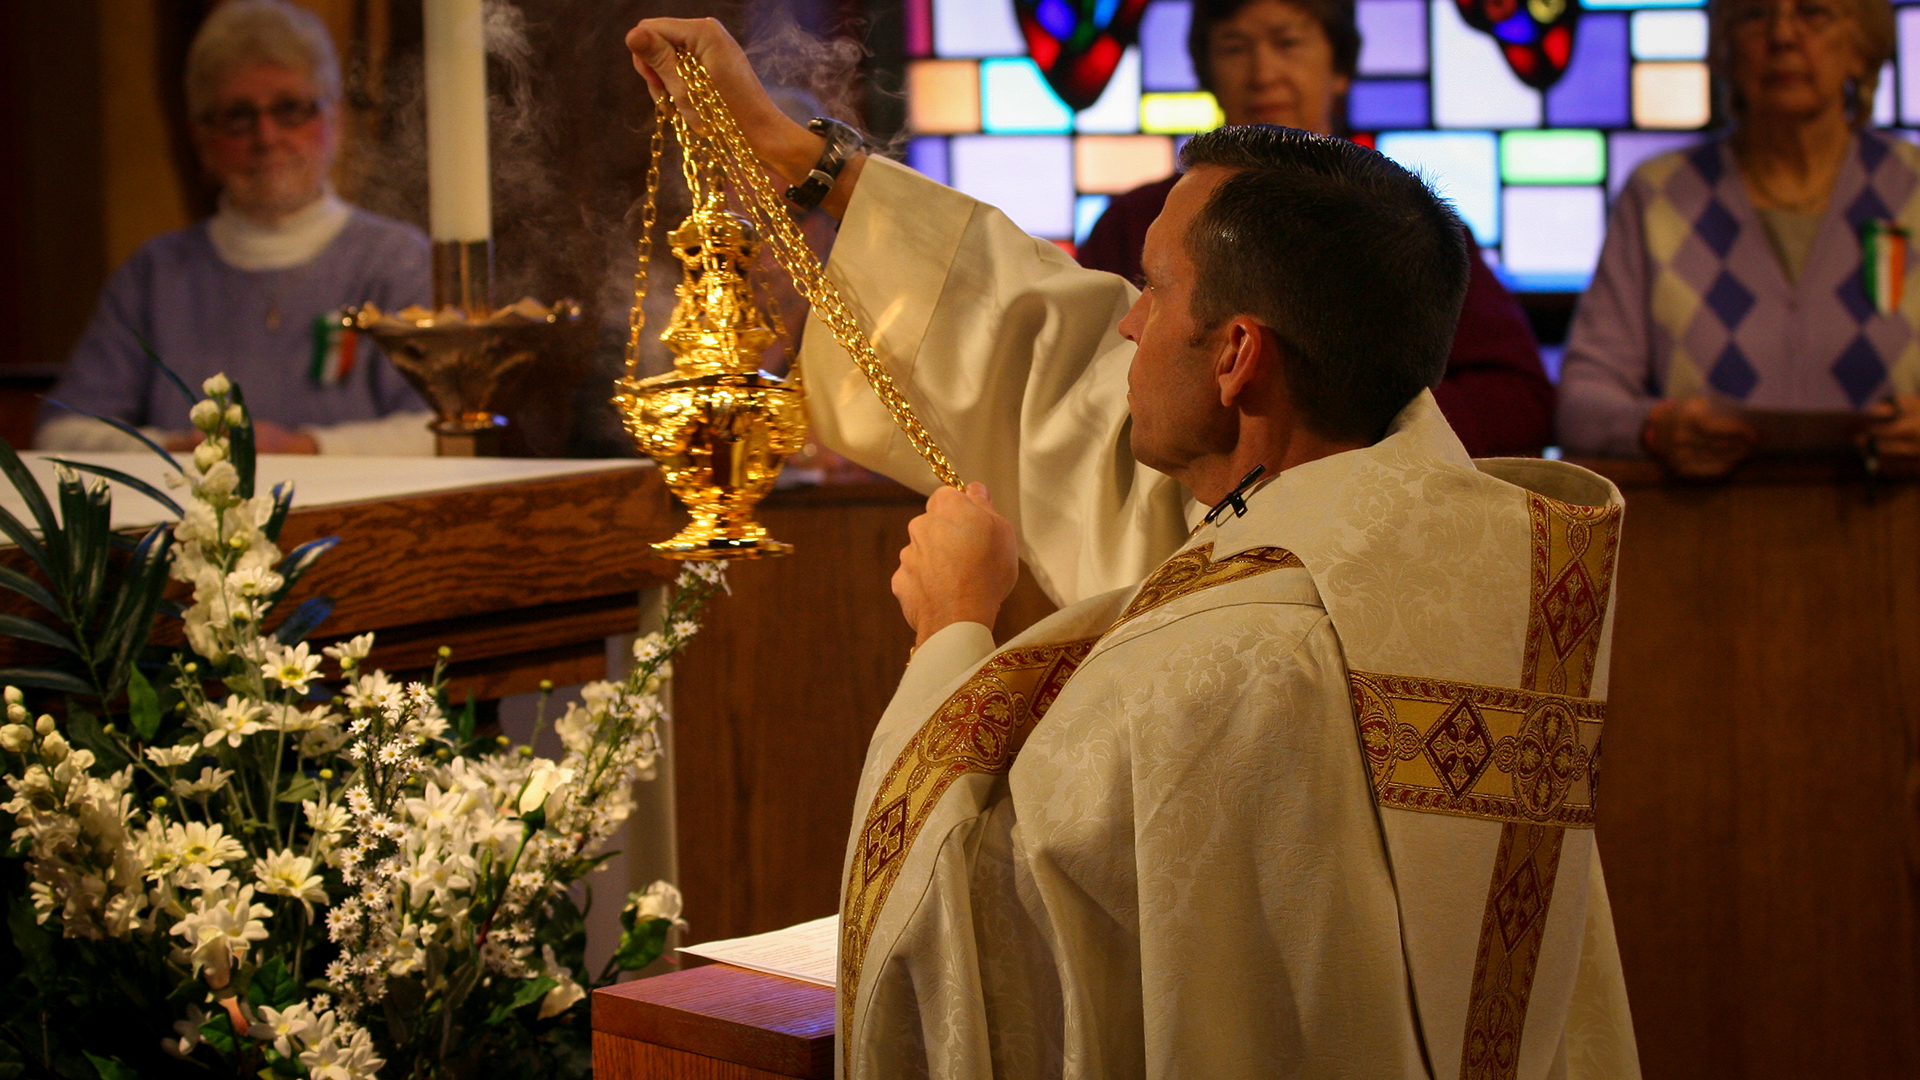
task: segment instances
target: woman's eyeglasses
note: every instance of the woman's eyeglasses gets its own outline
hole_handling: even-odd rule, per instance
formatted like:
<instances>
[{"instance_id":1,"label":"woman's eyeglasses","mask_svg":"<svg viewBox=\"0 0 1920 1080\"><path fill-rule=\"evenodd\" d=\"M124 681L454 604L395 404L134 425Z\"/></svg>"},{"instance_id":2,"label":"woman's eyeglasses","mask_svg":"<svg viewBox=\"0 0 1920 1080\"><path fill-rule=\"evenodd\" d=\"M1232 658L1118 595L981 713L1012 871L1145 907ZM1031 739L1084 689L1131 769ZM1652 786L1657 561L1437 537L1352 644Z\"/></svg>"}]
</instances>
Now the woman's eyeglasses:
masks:
<instances>
[{"instance_id":1,"label":"woman's eyeglasses","mask_svg":"<svg viewBox=\"0 0 1920 1080\"><path fill-rule=\"evenodd\" d=\"M313 98L281 97L263 109L250 102L242 102L201 114L201 122L220 134L237 137L250 135L256 132L263 116L270 117L276 126L283 130L298 129L313 121L321 109L321 102Z\"/></svg>"}]
</instances>

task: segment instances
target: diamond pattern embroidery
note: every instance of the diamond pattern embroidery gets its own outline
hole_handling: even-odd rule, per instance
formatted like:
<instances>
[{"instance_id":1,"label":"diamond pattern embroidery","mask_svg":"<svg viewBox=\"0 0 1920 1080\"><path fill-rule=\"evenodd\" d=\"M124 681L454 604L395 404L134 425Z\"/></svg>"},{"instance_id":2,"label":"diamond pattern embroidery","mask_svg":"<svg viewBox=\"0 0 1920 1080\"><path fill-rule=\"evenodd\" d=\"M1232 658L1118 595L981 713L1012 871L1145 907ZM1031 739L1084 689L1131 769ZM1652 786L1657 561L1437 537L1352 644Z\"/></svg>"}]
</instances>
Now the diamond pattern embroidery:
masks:
<instances>
[{"instance_id":1,"label":"diamond pattern embroidery","mask_svg":"<svg viewBox=\"0 0 1920 1080\"><path fill-rule=\"evenodd\" d=\"M1754 294L1744 286L1728 271L1722 270L1704 298L1707 307L1715 313L1729 331L1736 329L1756 303Z\"/></svg>"},{"instance_id":2,"label":"diamond pattern embroidery","mask_svg":"<svg viewBox=\"0 0 1920 1080\"><path fill-rule=\"evenodd\" d=\"M1540 600L1541 610L1549 637L1558 658L1564 658L1601 618L1601 610L1591 579L1580 562L1574 561Z\"/></svg>"},{"instance_id":3,"label":"diamond pattern embroidery","mask_svg":"<svg viewBox=\"0 0 1920 1080\"><path fill-rule=\"evenodd\" d=\"M1726 257L1739 233L1739 224L1734 217L1716 197L1708 203L1694 223L1694 231L1721 259Z\"/></svg>"},{"instance_id":4,"label":"diamond pattern embroidery","mask_svg":"<svg viewBox=\"0 0 1920 1080\"><path fill-rule=\"evenodd\" d=\"M1883 383L1887 370L1877 351L1864 337L1858 335L1839 357L1830 370L1856 407L1862 406Z\"/></svg>"},{"instance_id":5,"label":"diamond pattern embroidery","mask_svg":"<svg viewBox=\"0 0 1920 1080\"><path fill-rule=\"evenodd\" d=\"M900 855L904 846L907 811L907 798L903 795L882 809L868 828L864 840L867 859L866 880L870 882L881 874L892 860Z\"/></svg>"},{"instance_id":6,"label":"diamond pattern embroidery","mask_svg":"<svg viewBox=\"0 0 1920 1080\"><path fill-rule=\"evenodd\" d=\"M1511 953L1533 923L1543 912L1545 905L1533 858L1529 857L1522 861L1519 868L1502 886L1493 899L1496 920L1507 951Z\"/></svg>"},{"instance_id":7,"label":"diamond pattern embroidery","mask_svg":"<svg viewBox=\"0 0 1920 1080\"><path fill-rule=\"evenodd\" d=\"M1471 703L1463 698L1455 702L1431 728L1423 741L1427 758L1442 782L1456 798L1468 792L1492 760L1494 748L1492 739L1483 719Z\"/></svg>"},{"instance_id":8,"label":"diamond pattern embroidery","mask_svg":"<svg viewBox=\"0 0 1920 1080\"><path fill-rule=\"evenodd\" d=\"M1743 399L1752 391L1759 381L1757 373L1737 344L1729 342L1709 372L1708 381L1716 389L1734 398Z\"/></svg>"}]
</instances>

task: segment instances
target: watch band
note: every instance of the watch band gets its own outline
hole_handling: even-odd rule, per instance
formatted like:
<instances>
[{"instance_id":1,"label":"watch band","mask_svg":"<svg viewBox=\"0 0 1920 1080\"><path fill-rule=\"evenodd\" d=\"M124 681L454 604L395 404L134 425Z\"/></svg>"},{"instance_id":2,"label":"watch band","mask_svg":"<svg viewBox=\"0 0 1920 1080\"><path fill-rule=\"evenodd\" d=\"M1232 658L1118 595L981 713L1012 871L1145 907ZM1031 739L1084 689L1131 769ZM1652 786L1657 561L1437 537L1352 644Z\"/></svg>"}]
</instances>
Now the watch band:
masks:
<instances>
[{"instance_id":1,"label":"watch band","mask_svg":"<svg viewBox=\"0 0 1920 1080\"><path fill-rule=\"evenodd\" d=\"M821 156L805 179L785 191L786 197L804 211L815 210L828 194L847 161L864 146L864 138L851 126L836 120L817 117L808 122L808 130L825 137L826 143Z\"/></svg>"}]
</instances>

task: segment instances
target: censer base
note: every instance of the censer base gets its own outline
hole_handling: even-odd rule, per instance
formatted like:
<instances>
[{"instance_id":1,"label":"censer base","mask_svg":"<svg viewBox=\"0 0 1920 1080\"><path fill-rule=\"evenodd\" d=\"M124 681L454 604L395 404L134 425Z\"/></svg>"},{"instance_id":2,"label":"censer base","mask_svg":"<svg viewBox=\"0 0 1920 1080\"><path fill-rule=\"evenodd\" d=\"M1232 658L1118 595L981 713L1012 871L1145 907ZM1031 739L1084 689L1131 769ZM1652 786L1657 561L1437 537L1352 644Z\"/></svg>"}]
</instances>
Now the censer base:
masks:
<instances>
[{"instance_id":1,"label":"censer base","mask_svg":"<svg viewBox=\"0 0 1920 1080\"><path fill-rule=\"evenodd\" d=\"M785 555L793 551L792 545L772 539L762 525L750 519L728 522L696 518L694 522L671 539L651 545L654 552L666 558L685 560L742 560Z\"/></svg>"}]
</instances>

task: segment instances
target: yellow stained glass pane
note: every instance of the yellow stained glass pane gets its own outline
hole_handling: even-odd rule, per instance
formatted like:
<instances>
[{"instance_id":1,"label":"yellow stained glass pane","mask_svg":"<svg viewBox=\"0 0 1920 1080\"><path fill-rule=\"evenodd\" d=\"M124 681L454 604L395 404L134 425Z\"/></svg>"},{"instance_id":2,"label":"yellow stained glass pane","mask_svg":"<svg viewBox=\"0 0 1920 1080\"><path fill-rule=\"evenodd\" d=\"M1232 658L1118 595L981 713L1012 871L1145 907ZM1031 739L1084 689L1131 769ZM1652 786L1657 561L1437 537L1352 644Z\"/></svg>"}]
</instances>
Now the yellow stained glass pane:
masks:
<instances>
[{"instance_id":1,"label":"yellow stained glass pane","mask_svg":"<svg viewBox=\"0 0 1920 1080\"><path fill-rule=\"evenodd\" d=\"M1703 127L1710 117L1710 81L1707 65L1702 62L1649 62L1634 64L1632 75L1632 109L1635 126L1645 129L1687 129Z\"/></svg>"},{"instance_id":2,"label":"yellow stained glass pane","mask_svg":"<svg viewBox=\"0 0 1920 1080\"><path fill-rule=\"evenodd\" d=\"M1143 94L1141 100L1141 131L1152 134L1183 134L1207 131L1224 124L1224 116L1212 94L1204 91L1191 92Z\"/></svg>"},{"instance_id":3,"label":"yellow stained glass pane","mask_svg":"<svg viewBox=\"0 0 1920 1080\"><path fill-rule=\"evenodd\" d=\"M1174 172L1173 140L1166 136L1086 135L1075 139L1075 178L1077 190L1083 193L1120 194L1165 178Z\"/></svg>"},{"instance_id":4,"label":"yellow stained glass pane","mask_svg":"<svg viewBox=\"0 0 1920 1080\"><path fill-rule=\"evenodd\" d=\"M981 123L980 82L977 62L970 60L916 60L908 64L906 85L909 107L909 124L917 134L962 134L979 132Z\"/></svg>"}]
</instances>

